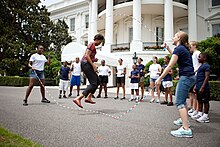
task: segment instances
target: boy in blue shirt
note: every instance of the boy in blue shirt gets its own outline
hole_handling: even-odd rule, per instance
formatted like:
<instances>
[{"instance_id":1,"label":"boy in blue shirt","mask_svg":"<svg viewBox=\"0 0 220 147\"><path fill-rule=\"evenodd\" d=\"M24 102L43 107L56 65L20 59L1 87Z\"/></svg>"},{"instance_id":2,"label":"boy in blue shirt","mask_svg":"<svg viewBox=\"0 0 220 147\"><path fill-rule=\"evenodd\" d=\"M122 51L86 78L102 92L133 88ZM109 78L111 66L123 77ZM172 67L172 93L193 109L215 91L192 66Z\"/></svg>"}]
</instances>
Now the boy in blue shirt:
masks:
<instances>
[{"instance_id":1,"label":"boy in blue shirt","mask_svg":"<svg viewBox=\"0 0 220 147\"><path fill-rule=\"evenodd\" d=\"M60 91L59 98L61 98L62 90L63 92L63 98L67 98L67 96L65 95L68 88L68 84L69 76L70 68L66 65L68 64L66 60L64 63L63 61L63 65L60 69L59 72L60 78L59 89Z\"/></svg>"},{"instance_id":2,"label":"boy in blue shirt","mask_svg":"<svg viewBox=\"0 0 220 147\"><path fill-rule=\"evenodd\" d=\"M199 68L197 73L196 84L194 88L194 90L197 94L198 106L198 119L195 119L199 122L203 123L207 123L209 122L208 111L209 113L209 108L210 92L210 88L208 80L209 80L210 72L210 66L207 62L206 64L207 56L205 53L201 53L199 56L198 61L202 64ZM204 106L204 112L202 115L203 104Z\"/></svg>"},{"instance_id":3,"label":"boy in blue shirt","mask_svg":"<svg viewBox=\"0 0 220 147\"><path fill-rule=\"evenodd\" d=\"M139 100L139 84L138 86L139 82L140 74L138 70L137 69L136 65L134 64L132 67L133 70L131 72L129 78L131 78L130 84L131 92L131 98L128 100L130 101L134 100L134 89L136 93L136 102L140 101Z\"/></svg>"}]
</instances>

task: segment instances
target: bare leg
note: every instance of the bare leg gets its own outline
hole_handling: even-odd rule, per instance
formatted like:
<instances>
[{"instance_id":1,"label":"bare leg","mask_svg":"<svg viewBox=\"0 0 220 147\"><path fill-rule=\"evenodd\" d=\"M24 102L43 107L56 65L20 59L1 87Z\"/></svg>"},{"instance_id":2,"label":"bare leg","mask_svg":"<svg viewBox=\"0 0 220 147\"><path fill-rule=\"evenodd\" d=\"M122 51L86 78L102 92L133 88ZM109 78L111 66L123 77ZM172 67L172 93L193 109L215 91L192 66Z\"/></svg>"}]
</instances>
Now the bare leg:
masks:
<instances>
[{"instance_id":1,"label":"bare leg","mask_svg":"<svg viewBox=\"0 0 220 147\"><path fill-rule=\"evenodd\" d=\"M189 93L189 99L190 97L189 102L189 107L193 108L193 98L192 94L194 93Z\"/></svg>"},{"instance_id":2,"label":"bare leg","mask_svg":"<svg viewBox=\"0 0 220 147\"><path fill-rule=\"evenodd\" d=\"M163 101L167 102L168 100L168 94L169 92L168 88L163 89L165 90L165 100Z\"/></svg>"},{"instance_id":3,"label":"bare leg","mask_svg":"<svg viewBox=\"0 0 220 147\"><path fill-rule=\"evenodd\" d=\"M27 100L33 88L35 80L35 78L30 78L29 85L26 91L25 100Z\"/></svg>"},{"instance_id":4,"label":"bare leg","mask_svg":"<svg viewBox=\"0 0 220 147\"><path fill-rule=\"evenodd\" d=\"M70 91L69 95L72 95L73 86L70 86Z\"/></svg>"},{"instance_id":5,"label":"bare leg","mask_svg":"<svg viewBox=\"0 0 220 147\"><path fill-rule=\"evenodd\" d=\"M188 120L187 107L183 107L185 108L179 109L180 116L183 124L184 129L188 130L189 128L188 124Z\"/></svg>"},{"instance_id":6,"label":"bare leg","mask_svg":"<svg viewBox=\"0 0 220 147\"><path fill-rule=\"evenodd\" d=\"M160 85L157 85L156 88L158 96L158 100L160 100Z\"/></svg>"},{"instance_id":7,"label":"bare leg","mask_svg":"<svg viewBox=\"0 0 220 147\"><path fill-rule=\"evenodd\" d=\"M105 96L107 96L107 83L102 84L104 85L104 88Z\"/></svg>"},{"instance_id":8,"label":"bare leg","mask_svg":"<svg viewBox=\"0 0 220 147\"><path fill-rule=\"evenodd\" d=\"M144 86L145 85L141 86L141 98L145 97L144 96Z\"/></svg>"},{"instance_id":9,"label":"bare leg","mask_svg":"<svg viewBox=\"0 0 220 147\"><path fill-rule=\"evenodd\" d=\"M44 84L42 85L40 83L40 87L42 98L43 100L45 97L45 88L46 87L42 86L45 85L45 83L44 79L41 79L41 82Z\"/></svg>"},{"instance_id":10,"label":"bare leg","mask_svg":"<svg viewBox=\"0 0 220 147\"><path fill-rule=\"evenodd\" d=\"M205 103L204 104L204 113L207 114L209 113L209 106L210 108L209 102Z\"/></svg>"},{"instance_id":11,"label":"bare leg","mask_svg":"<svg viewBox=\"0 0 220 147\"><path fill-rule=\"evenodd\" d=\"M125 96L125 85L126 84L122 83L123 95L124 98Z\"/></svg>"},{"instance_id":12,"label":"bare leg","mask_svg":"<svg viewBox=\"0 0 220 147\"><path fill-rule=\"evenodd\" d=\"M116 93L116 97L118 97L120 85L121 84L117 83L117 88Z\"/></svg>"},{"instance_id":13,"label":"bare leg","mask_svg":"<svg viewBox=\"0 0 220 147\"><path fill-rule=\"evenodd\" d=\"M168 88L170 97L170 102L172 102L172 91L171 87Z\"/></svg>"},{"instance_id":14,"label":"bare leg","mask_svg":"<svg viewBox=\"0 0 220 147\"><path fill-rule=\"evenodd\" d=\"M98 97L99 96L101 96L102 88L102 84L100 84L99 91Z\"/></svg>"},{"instance_id":15,"label":"bare leg","mask_svg":"<svg viewBox=\"0 0 220 147\"><path fill-rule=\"evenodd\" d=\"M154 94L154 88L153 90L155 83L154 82L150 82L151 91L152 99L155 99Z\"/></svg>"},{"instance_id":16,"label":"bare leg","mask_svg":"<svg viewBox=\"0 0 220 147\"><path fill-rule=\"evenodd\" d=\"M79 96L80 86L77 86L77 96Z\"/></svg>"}]
</instances>

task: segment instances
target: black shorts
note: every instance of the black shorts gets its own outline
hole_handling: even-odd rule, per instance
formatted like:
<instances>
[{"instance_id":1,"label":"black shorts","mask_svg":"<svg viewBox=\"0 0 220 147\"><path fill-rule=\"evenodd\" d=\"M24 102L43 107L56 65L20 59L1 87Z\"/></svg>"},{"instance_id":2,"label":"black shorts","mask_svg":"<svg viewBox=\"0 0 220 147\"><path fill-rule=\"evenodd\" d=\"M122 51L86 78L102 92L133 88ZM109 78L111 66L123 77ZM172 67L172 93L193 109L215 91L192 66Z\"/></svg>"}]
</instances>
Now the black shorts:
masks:
<instances>
[{"instance_id":1,"label":"black shorts","mask_svg":"<svg viewBox=\"0 0 220 147\"><path fill-rule=\"evenodd\" d=\"M103 76L99 75L99 79L101 84L108 83L108 76Z\"/></svg>"},{"instance_id":2,"label":"black shorts","mask_svg":"<svg viewBox=\"0 0 220 147\"><path fill-rule=\"evenodd\" d=\"M121 85L123 82L125 85L125 77L116 77L116 83Z\"/></svg>"},{"instance_id":3,"label":"black shorts","mask_svg":"<svg viewBox=\"0 0 220 147\"><path fill-rule=\"evenodd\" d=\"M191 88L189 92L189 93L193 93L196 94L193 90L195 85L195 83Z\"/></svg>"},{"instance_id":4,"label":"black shorts","mask_svg":"<svg viewBox=\"0 0 220 147\"><path fill-rule=\"evenodd\" d=\"M198 90L196 93L197 93L197 100L200 102L206 103L210 101L210 89L205 89L203 93L201 95Z\"/></svg>"}]
</instances>

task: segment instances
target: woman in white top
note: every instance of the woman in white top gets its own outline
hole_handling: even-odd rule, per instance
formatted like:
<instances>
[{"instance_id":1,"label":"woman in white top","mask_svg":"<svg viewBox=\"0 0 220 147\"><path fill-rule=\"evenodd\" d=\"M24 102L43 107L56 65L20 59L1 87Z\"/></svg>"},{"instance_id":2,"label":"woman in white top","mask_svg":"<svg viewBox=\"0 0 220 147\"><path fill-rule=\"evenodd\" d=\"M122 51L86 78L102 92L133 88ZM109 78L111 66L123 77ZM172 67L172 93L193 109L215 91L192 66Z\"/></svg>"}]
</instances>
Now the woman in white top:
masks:
<instances>
[{"instance_id":1,"label":"woman in white top","mask_svg":"<svg viewBox=\"0 0 220 147\"><path fill-rule=\"evenodd\" d=\"M42 98L41 102L46 103L50 103L50 101L45 98L45 93L44 82L45 84L44 77L44 64L47 63L47 65L50 65L50 56L48 56L48 61L46 58L43 54L45 50L43 46L42 45L38 45L37 49L37 53L33 54L30 58L28 66L31 68L30 73L30 80L29 85L26 91L25 99L22 101L24 102L23 105L26 106L28 105L27 100L33 88L35 80L36 79L40 80L42 82L40 82L39 82ZM44 84L42 85L41 83L42 83Z\"/></svg>"},{"instance_id":2,"label":"woman in white top","mask_svg":"<svg viewBox=\"0 0 220 147\"><path fill-rule=\"evenodd\" d=\"M150 101L151 103L155 101L154 91L155 89L155 82L160 75L161 73L161 67L159 63L158 65L158 59L157 57L153 57L153 63L154 64L150 65L149 69L150 75L150 84L152 99ZM159 103L160 101L160 86L156 86L156 90L158 95L158 98L156 102Z\"/></svg>"},{"instance_id":3,"label":"woman in white top","mask_svg":"<svg viewBox=\"0 0 220 147\"><path fill-rule=\"evenodd\" d=\"M116 80L117 86L116 97L113 99L118 99L119 90L120 86L122 87L123 91L123 98L122 96L121 100L125 99L125 80L126 70L126 66L122 64L123 62L123 60L121 58L118 60L119 64L118 66L117 66L115 74L116 74Z\"/></svg>"}]
</instances>

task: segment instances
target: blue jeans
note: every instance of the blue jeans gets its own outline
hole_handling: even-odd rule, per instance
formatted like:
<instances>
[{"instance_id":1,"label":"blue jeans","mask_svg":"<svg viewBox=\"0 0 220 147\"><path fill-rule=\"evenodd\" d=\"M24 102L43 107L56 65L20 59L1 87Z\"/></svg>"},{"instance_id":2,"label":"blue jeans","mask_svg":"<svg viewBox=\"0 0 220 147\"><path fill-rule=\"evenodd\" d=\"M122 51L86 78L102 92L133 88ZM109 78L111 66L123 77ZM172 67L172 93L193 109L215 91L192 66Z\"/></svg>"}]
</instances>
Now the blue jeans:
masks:
<instances>
[{"instance_id":1,"label":"blue jeans","mask_svg":"<svg viewBox=\"0 0 220 147\"><path fill-rule=\"evenodd\" d=\"M178 82L176 89L176 95L175 93L176 101L176 107L179 109L181 109L185 107L186 105L186 99L188 96L190 88L195 84L196 79L194 75L190 76L181 76Z\"/></svg>"},{"instance_id":2,"label":"blue jeans","mask_svg":"<svg viewBox=\"0 0 220 147\"><path fill-rule=\"evenodd\" d=\"M30 69L30 78L35 78L35 79L38 79L37 76L39 77L39 79L44 79L45 77L44 77L44 71L35 70L35 72L34 71ZM36 76L37 73L37 76ZM36 72L36 73L35 73Z\"/></svg>"}]
</instances>

